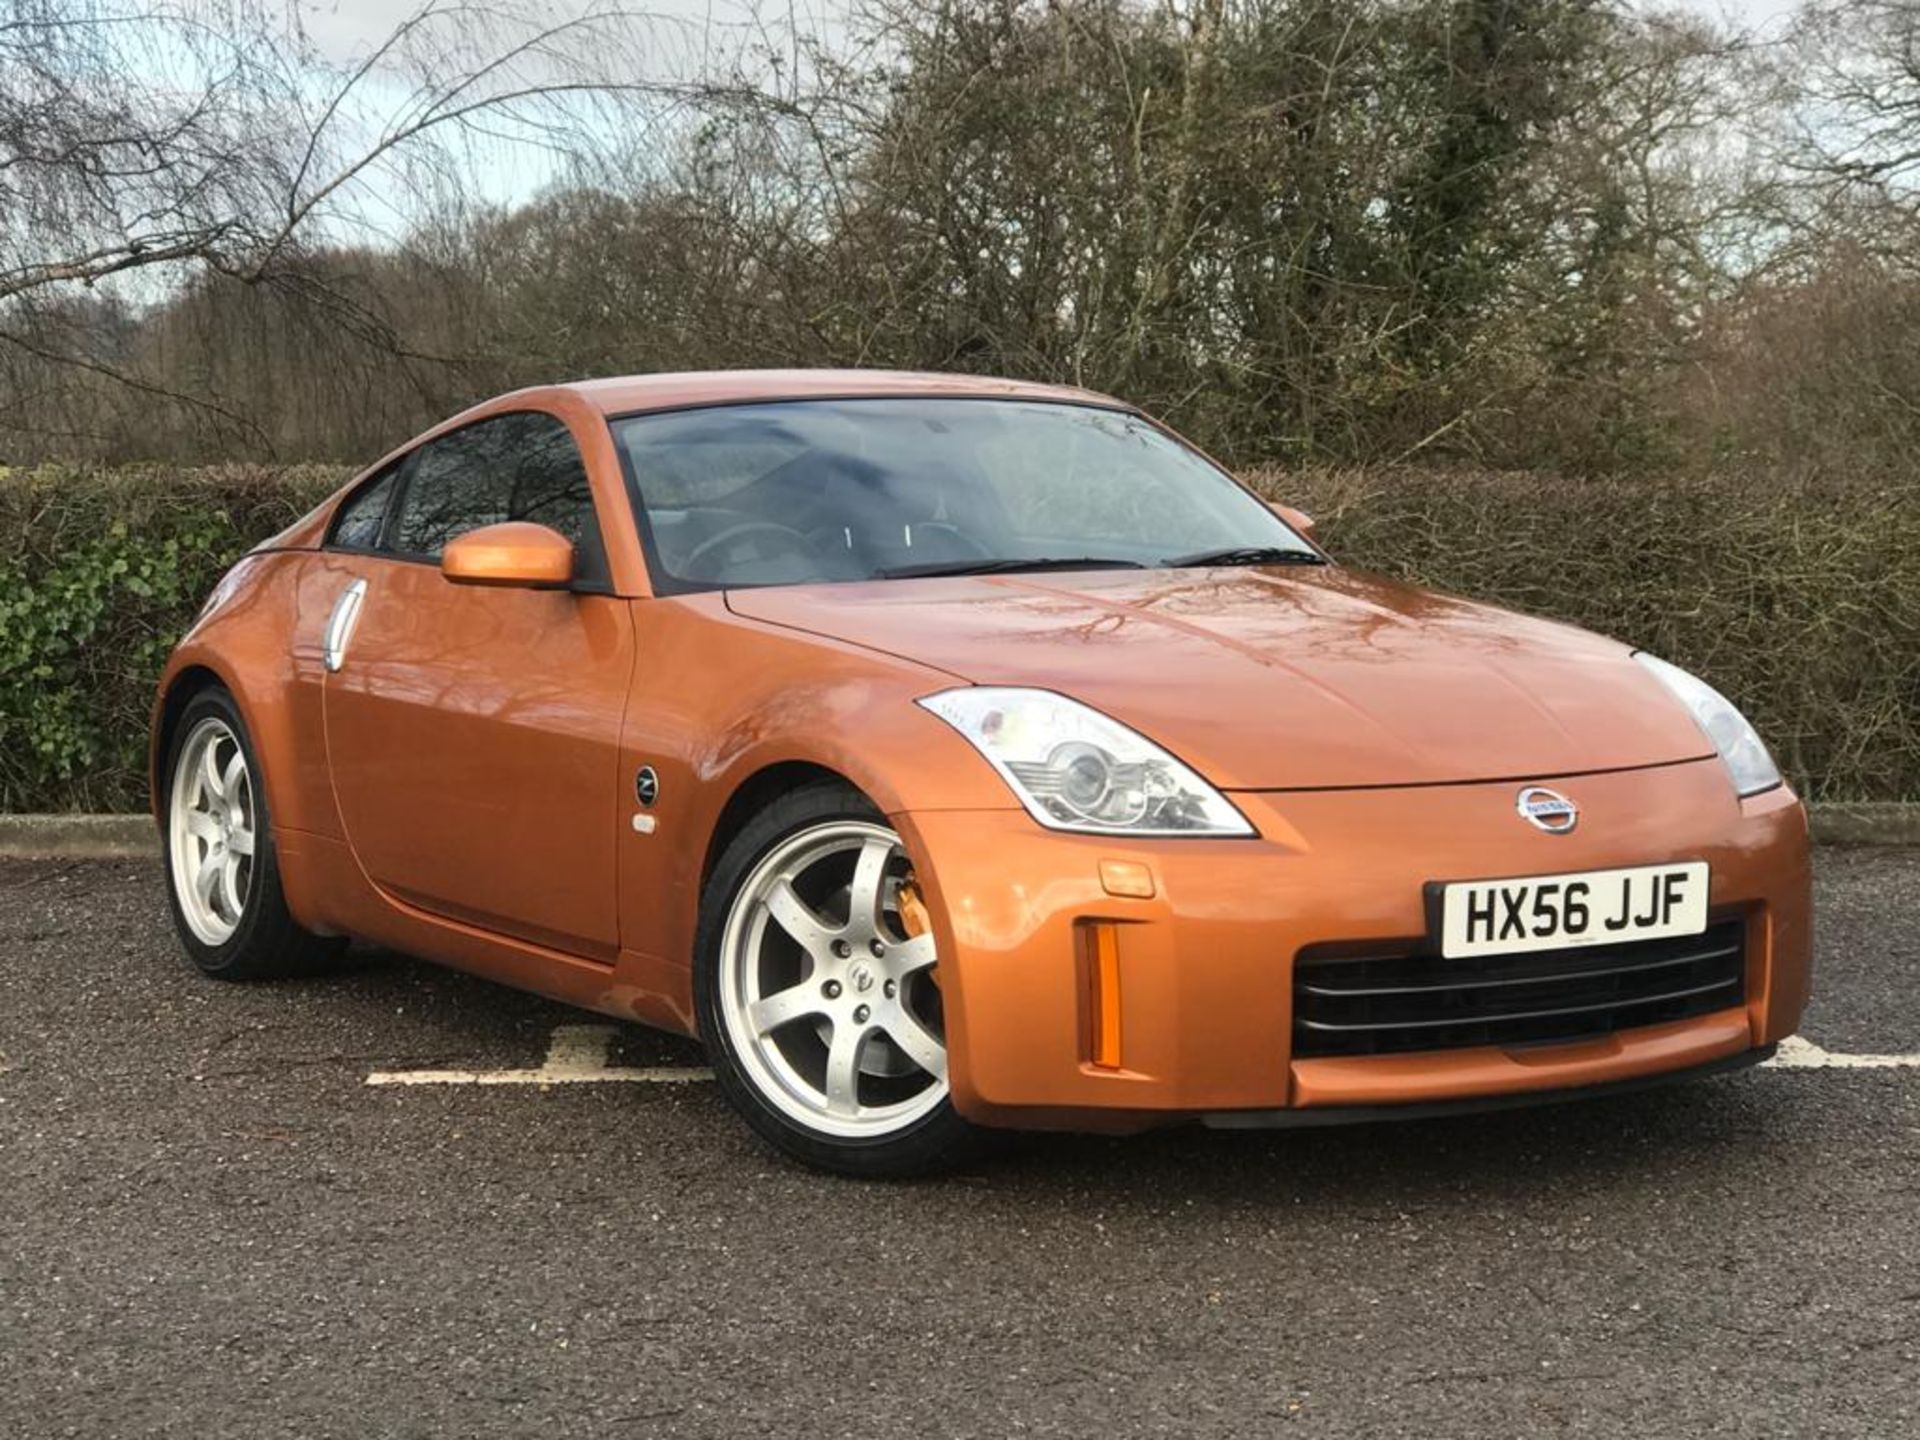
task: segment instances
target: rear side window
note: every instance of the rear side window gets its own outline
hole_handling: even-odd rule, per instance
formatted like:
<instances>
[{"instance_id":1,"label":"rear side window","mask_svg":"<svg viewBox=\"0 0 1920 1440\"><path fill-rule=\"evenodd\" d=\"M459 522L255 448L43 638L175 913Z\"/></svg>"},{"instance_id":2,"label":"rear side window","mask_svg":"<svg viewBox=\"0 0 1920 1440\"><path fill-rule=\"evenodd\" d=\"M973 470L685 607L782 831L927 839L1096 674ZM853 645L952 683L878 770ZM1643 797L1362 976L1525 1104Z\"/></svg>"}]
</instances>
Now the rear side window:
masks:
<instances>
[{"instance_id":1,"label":"rear side window","mask_svg":"<svg viewBox=\"0 0 1920 1440\"><path fill-rule=\"evenodd\" d=\"M378 548L388 508L403 461L390 466L386 471L351 494L336 511L328 544L341 548L371 550Z\"/></svg>"},{"instance_id":2,"label":"rear side window","mask_svg":"<svg viewBox=\"0 0 1920 1440\"><path fill-rule=\"evenodd\" d=\"M405 480L397 514L383 547L401 556L437 561L449 541L471 530L506 521L527 521L548 526L575 542L577 581L589 588L606 583L606 566L586 470L569 430L555 417L530 412L502 416L466 427L421 447Z\"/></svg>"}]
</instances>

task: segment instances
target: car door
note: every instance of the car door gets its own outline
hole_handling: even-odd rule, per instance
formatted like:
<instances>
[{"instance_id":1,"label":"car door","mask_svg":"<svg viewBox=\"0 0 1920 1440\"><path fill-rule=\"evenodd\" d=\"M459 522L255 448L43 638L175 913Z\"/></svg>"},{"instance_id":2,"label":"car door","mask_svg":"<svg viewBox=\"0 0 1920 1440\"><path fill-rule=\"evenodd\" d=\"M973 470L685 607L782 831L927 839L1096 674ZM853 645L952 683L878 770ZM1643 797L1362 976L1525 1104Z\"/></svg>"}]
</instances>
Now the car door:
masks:
<instances>
[{"instance_id":1,"label":"car door","mask_svg":"<svg viewBox=\"0 0 1920 1440\"><path fill-rule=\"evenodd\" d=\"M620 730L634 661L628 606L611 594L590 487L578 448L564 423L554 416L522 411L481 421L424 444L388 479L386 496L349 496L334 527L359 543L333 546L342 567L323 700L328 764L347 839L370 880L402 904L605 963L618 951L614 861ZM448 582L437 565L446 543L464 532L507 519L547 524L575 541L575 582L565 590L480 587Z\"/></svg>"}]
</instances>

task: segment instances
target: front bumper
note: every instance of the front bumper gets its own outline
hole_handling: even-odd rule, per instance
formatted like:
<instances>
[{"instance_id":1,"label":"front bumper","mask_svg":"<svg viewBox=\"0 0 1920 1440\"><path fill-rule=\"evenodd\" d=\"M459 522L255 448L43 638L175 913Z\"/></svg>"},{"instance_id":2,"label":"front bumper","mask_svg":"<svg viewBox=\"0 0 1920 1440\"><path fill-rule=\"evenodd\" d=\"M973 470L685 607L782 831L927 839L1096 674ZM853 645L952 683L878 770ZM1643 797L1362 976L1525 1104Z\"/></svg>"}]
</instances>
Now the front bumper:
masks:
<instances>
[{"instance_id":1,"label":"front bumper","mask_svg":"<svg viewBox=\"0 0 1920 1440\"><path fill-rule=\"evenodd\" d=\"M917 812L897 816L934 914L954 1102L963 1115L985 1125L1125 1131L1192 1117L1215 1123L1275 1123L1273 1112L1350 1110L1352 1118L1417 1107L1607 1086L1724 1063L1777 1042L1795 1030L1809 990L1809 872L1805 812L1786 788L1739 802L1717 759L1626 772L1540 779L1575 798L1583 814L1574 833L1549 836L1523 823L1513 808L1517 782L1231 796L1260 832L1259 840L1126 840L1047 832L1019 810ZM1429 880L1542 874L1697 858L1711 866L1710 909L1744 920L1747 968L1744 1003L1712 1014L1565 1043L1358 1057L1292 1057L1292 957L1305 947L1344 942L1419 942L1426 930L1424 887ZM1077 924L1109 920L1119 927L1114 990L1095 995ZM1116 898L1101 883L1102 860L1145 865L1155 881L1153 898ZM1118 1010L1118 1064L1094 1064L1101 1004Z\"/></svg>"}]
</instances>

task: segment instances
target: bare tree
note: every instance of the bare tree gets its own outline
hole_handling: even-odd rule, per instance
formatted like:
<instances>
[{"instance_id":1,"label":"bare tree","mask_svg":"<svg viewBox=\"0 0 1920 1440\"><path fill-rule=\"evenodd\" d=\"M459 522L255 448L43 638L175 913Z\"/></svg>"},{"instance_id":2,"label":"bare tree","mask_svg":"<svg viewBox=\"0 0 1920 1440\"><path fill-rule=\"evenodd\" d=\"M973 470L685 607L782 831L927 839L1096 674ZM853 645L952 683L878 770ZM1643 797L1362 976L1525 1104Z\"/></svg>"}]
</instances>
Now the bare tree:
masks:
<instances>
[{"instance_id":1,"label":"bare tree","mask_svg":"<svg viewBox=\"0 0 1920 1440\"><path fill-rule=\"evenodd\" d=\"M1798 16L1778 66L1779 84L1793 96L1780 154L1783 172L1797 182L1798 222L1827 241L1835 237L1910 271L1920 260L1920 115L1920 7L1911 0L1808 0Z\"/></svg>"},{"instance_id":2,"label":"bare tree","mask_svg":"<svg viewBox=\"0 0 1920 1440\"><path fill-rule=\"evenodd\" d=\"M593 7L552 23L468 0L430 0L361 54L330 57L270 0L0 0L0 425L26 385L59 384L58 368L174 395L221 416L219 401L193 397L123 364L79 316L90 291L140 307L201 276L298 294L366 333L384 324L311 262L317 252L409 226L425 197L459 200L506 153L534 154L552 175L578 175L594 156L632 143L636 127L656 124L688 90L670 77L672 32L644 14Z\"/></svg>"},{"instance_id":3,"label":"bare tree","mask_svg":"<svg viewBox=\"0 0 1920 1440\"><path fill-rule=\"evenodd\" d=\"M1151 403L1228 456L1385 459L1471 457L1499 465L1647 466L1829 403L1789 399L1810 363L1759 363L1789 301L1806 301L1795 324L1909 407L1916 393L1892 339L1869 365L1857 325L1820 327L1817 309L1904 317L1920 244L1920 9L1914 0L1814 0L1784 42L1623 0L852 0L823 44L776 22L723 33L597 8L554 22L527 19L536 0L436 0L347 58L302 35L273 0L0 0L0 456L363 458L476 396L555 375L754 364L862 364L987 370L1083 382ZM507 156L534 157L536 182L498 183Z\"/></svg>"}]
</instances>

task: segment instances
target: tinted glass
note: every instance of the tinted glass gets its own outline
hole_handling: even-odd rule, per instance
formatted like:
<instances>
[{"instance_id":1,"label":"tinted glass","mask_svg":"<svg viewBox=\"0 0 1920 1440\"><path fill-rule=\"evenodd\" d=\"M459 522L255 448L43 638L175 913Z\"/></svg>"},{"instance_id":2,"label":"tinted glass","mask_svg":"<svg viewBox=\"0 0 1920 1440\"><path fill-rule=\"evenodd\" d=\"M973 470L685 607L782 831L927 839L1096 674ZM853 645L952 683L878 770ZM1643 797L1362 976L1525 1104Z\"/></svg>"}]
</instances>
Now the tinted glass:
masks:
<instances>
[{"instance_id":1,"label":"tinted glass","mask_svg":"<svg viewBox=\"0 0 1920 1440\"><path fill-rule=\"evenodd\" d=\"M449 541L476 528L506 521L527 521L548 526L576 543L576 576L589 582L604 577L604 566L589 482L579 452L564 424L553 417L529 413L504 416L463 428L423 447L409 477L390 548L401 554L438 559Z\"/></svg>"},{"instance_id":2,"label":"tinted glass","mask_svg":"<svg viewBox=\"0 0 1920 1440\"><path fill-rule=\"evenodd\" d=\"M349 496L336 512L329 543L336 546L359 549L372 549L378 546L389 500L403 462L399 462Z\"/></svg>"},{"instance_id":3,"label":"tinted glass","mask_svg":"<svg viewBox=\"0 0 1920 1440\"><path fill-rule=\"evenodd\" d=\"M903 399L789 402L723 407L632 417L614 424L635 476L657 565L672 579L691 587L870 579L904 568L1088 557L1157 567L1195 551L1258 545L1313 554L1268 508L1213 465L1135 415L1093 407L997 400Z\"/></svg>"}]
</instances>

